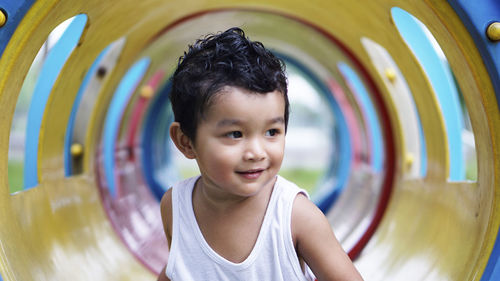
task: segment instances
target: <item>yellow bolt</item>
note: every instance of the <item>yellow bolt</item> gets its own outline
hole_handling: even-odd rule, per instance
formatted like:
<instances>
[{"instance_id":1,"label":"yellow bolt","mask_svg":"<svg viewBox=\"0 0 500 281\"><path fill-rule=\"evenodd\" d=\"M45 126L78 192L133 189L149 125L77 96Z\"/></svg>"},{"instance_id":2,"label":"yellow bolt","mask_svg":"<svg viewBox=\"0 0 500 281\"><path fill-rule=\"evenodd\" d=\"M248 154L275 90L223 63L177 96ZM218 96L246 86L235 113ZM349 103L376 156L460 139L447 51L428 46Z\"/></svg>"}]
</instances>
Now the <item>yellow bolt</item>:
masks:
<instances>
[{"instance_id":1,"label":"yellow bolt","mask_svg":"<svg viewBox=\"0 0 500 281\"><path fill-rule=\"evenodd\" d=\"M82 145L78 143L75 143L71 145L70 149L71 155L75 157L80 156L83 154L83 147Z\"/></svg>"},{"instance_id":2,"label":"yellow bolt","mask_svg":"<svg viewBox=\"0 0 500 281\"><path fill-rule=\"evenodd\" d=\"M486 32L488 37L491 41L500 41L500 22L492 22L488 27Z\"/></svg>"},{"instance_id":3,"label":"yellow bolt","mask_svg":"<svg viewBox=\"0 0 500 281\"><path fill-rule=\"evenodd\" d=\"M7 20L7 17L4 11L0 9L0 27L4 26Z\"/></svg>"},{"instance_id":4,"label":"yellow bolt","mask_svg":"<svg viewBox=\"0 0 500 281\"><path fill-rule=\"evenodd\" d=\"M405 159L405 165L406 171L409 171L411 168L414 162L414 157L412 153L407 153Z\"/></svg>"},{"instance_id":5,"label":"yellow bolt","mask_svg":"<svg viewBox=\"0 0 500 281\"><path fill-rule=\"evenodd\" d=\"M151 86L147 85L146 85L142 87L140 93L141 96L146 99L150 99L153 95L154 94L154 90Z\"/></svg>"},{"instance_id":6,"label":"yellow bolt","mask_svg":"<svg viewBox=\"0 0 500 281\"><path fill-rule=\"evenodd\" d=\"M386 68L384 72L385 74L385 75L390 82L394 82L396 79L397 75L394 69L392 68Z\"/></svg>"}]
</instances>

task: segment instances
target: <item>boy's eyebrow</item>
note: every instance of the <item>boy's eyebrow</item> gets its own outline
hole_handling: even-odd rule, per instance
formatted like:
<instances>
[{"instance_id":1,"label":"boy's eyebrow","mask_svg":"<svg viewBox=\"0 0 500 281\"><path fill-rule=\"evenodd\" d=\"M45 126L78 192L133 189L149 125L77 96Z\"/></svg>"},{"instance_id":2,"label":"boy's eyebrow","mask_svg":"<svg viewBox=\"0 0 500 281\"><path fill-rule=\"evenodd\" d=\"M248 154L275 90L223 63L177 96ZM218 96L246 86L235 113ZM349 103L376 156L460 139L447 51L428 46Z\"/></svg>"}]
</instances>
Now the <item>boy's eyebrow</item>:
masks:
<instances>
[{"instance_id":1,"label":"boy's eyebrow","mask_svg":"<svg viewBox=\"0 0 500 281\"><path fill-rule=\"evenodd\" d=\"M270 119L268 123L271 124L280 123L284 124L285 122L285 121L284 117L280 116L278 117L277 117Z\"/></svg>"},{"instance_id":2,"label":"boy's eyebrow","mask_svg":"<svg viewBox=\"0 0 500 281\"><path fill-rule=\"evenodd\" d=\"M221 127L231 126L234 125L238 125L242 123L241 120L235 119L224 119L217 122L216 127L220 128Z\"/></svg>"},{"instance_id":3,"label":"boy's eyebrow","mask_svg":"<svg viewBox=\"0 0 500 281\"><path fill-rule=\"evenodd\" d=\"M241 125L242 121L238 119L224 119L222 120L221 120L216 123L216 127L220 128L221 127L231 126L236 125ZM284 117L280 116L278 117L272 118L266 123L271 124L279 123L284 124L285 122Z\"/></svg>"}]
</instances>

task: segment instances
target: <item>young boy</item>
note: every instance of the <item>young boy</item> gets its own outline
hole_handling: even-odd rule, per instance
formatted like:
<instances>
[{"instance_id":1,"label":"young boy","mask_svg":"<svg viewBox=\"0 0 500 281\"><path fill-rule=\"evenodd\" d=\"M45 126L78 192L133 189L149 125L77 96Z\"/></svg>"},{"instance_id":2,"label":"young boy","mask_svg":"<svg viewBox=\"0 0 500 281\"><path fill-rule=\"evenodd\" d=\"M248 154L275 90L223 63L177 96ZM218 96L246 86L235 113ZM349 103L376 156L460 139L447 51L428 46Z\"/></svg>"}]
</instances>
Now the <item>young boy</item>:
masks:
<instances>
[{"instance_id":1,"label":"young boy","mask_svg":"<svg viewBox=\"0 0 500 281\"><path fill-rule=\"evenodd\" d=\"M172 79L173 86L171 96L175 120L170 128L170 135L175 145L186 157L197 161L201 175L178 183L166 192L161 202L162 219L170 250L167 266L157 280L244 280L269 281L314 280L311 270L318 280L363 280L337 241L328 222L321 211L309 200L305 192L292 183L277 175L282 163L289 112L289 104L287 94L287 82L282 61L278 59L259 42L251 42L240 28L233 28L224 32L196 41L182 57Z\"/></svg>"}]
</instances>

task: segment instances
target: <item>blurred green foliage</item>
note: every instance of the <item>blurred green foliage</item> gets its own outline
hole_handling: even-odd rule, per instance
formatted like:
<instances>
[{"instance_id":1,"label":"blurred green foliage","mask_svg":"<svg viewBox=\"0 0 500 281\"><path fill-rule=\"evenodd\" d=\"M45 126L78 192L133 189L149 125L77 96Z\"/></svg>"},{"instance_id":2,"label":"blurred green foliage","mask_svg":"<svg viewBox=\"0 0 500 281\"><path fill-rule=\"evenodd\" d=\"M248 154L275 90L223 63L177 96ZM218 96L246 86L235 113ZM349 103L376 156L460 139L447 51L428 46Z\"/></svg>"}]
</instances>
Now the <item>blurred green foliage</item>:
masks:
<instances>
[{"instance_id":1,"label":"blurred green foliage","mask_svg":"<svg viewBox=\"0 0 500 281\"><path fill-rule=\"evenodd\" d=\"M322 175L322 169L282 169L279 173L281 176L294 183L300 187L304 189L310 194L312 193Z\"/></svg>"},{"instance_id":2,"label":"blurred green foliage","mask_svg":"<svg viewBox=\"0 0 500 281\"><path fill-rule=\"evenodd\" d=\"M18 192L19 191L23 190L23 162L19 161L9 161L8 166L8 178L10 193Z\"/></svg>"},{"instance_id":3,"label":"blurred green foliage","mask_svg":"<svg viewBox=\"0 0 500 281\"><path fill-rule=\"evenodd\" d=\"M473 161L469 162L471 163L466 163L466 179L472 181L477 181L477 162Z\"/></svg>"}]
</instances>

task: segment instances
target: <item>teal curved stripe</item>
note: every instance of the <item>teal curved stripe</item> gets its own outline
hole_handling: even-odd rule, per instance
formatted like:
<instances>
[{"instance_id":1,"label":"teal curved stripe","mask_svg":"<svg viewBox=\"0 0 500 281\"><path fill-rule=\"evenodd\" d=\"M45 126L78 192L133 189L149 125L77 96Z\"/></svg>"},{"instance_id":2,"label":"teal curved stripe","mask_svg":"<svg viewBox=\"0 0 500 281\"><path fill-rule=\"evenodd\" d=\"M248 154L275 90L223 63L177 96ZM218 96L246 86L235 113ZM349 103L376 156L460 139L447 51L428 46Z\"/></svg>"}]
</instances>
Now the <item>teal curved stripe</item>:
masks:
<instances>
[{"instance_id":1,"label":"teal curved stripe","mask_svg":"<svg viewBox=\"0 0 500 281\"><path fill-rule=\"evenodd\" d=\"M51 92L53 86L58 76L66 61L79 41L87 20L87 15L81 14L74 17L72 21L62 35L49 52L43 65L34 90L30 106L28 113L26 131L25 164L24 169L24 189L33 187L38 184L37 161L40 130L46 104Z\"/></svg>"},{"instance_id":2,"label":"teal curved stripe","mask_svg":"<svg viewBox=\"0 0 500 281\"><path fill-rule=\"evenodd\" d=\"M367 128L371 136L372 154L371 164L373 170L377 173L381 171L383 167L384 156L384 149L380 125L375 108L370 98L370 95L358 75L345 63L339 63L338 67L342 73L351 84L355 91L359 99L360 104L366 115L368 125Z\"/></svg>"},{"instance_id":3,"label":"teal curved stripe","mask_svg":"<svg viewBox=\"0 0 500 281\"><path fill-rule=\"evenodd\" d=\"M135 63L127 72L123 77L111 101L105 121L104 125L103 142L103 157L105 177L111 196L116 197L115 165L115 157L116 141L121 122L123 111L127 105L131 96L141 81L150 63L150 58L143 58Z\"/></svg>"}]
</instances>

